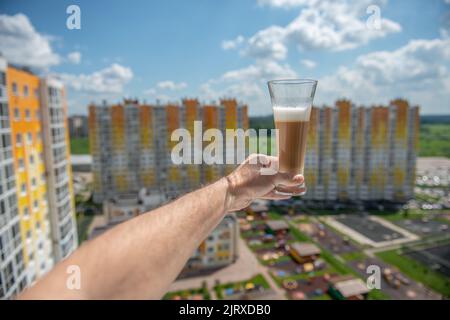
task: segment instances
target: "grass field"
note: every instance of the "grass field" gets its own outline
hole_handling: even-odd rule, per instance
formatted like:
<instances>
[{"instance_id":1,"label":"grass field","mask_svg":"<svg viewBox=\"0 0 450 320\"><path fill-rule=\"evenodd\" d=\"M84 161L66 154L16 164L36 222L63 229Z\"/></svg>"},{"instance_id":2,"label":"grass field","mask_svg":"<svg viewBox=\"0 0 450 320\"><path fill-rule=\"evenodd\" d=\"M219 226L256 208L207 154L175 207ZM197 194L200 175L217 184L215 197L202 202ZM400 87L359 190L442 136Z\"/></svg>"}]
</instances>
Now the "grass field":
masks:
<instances>
[{"instance_id":1,"label":"grass field","mask_svg":"<svg viewBox=\"0 0 450 320\"><path fill-rule=\"evenodd\" d=\"M71 154L81 155L82 154L88 154L90 153L89 148L89 139L87 138L71 138L70 141Z\"/></svg>"},{"instance_id":2,"label":"grass field","mask_svg":"<svg viewBox=\"0 0 450 320\"><path fill-rule=\"evenodd\" d=\"M351 252L342 254L340 255L342 259L343 259L346 261L359 261L364 259L368 257L362 252L360 251L354 251L356 252Z\"/></svg>"},{"instance_id":3,"label":"grass field","mask_svg":"<svg viewBox=\"0 0 450 320\"><path fill-rule=\"evenodd\" d=\"M450 158L450 124L422 124L420 128L420 135L419 156L423 157L438 156L442 156Z\"/></svg>"},{"instance_id":4,"label":"grass field","mask_svg":"<svg viewBox=\"0 0 450 320\"><path fill-rule=\"evenodd\" d=\"M200 294L202 295L204 300L209 300L211 299L210 294L207 289L204 286L203 288L193 289L189 289L173 292L166 293L166 294L163 298L163 300L169 300L176 296L179 296L183 298L187 298L195 294Z\"/></svg>"},{"instance_id":5,"label":"grass field","mask_svg":"<svg viewBox=\"0 0 450 320\"><path fill-rule=\"evenodd\" d=\"M413 259L402 255L397 252L397 250L386 251L377 253L377 256L383 260L388 263L396 266L404 273L408 276L415 280L424 284L430 288L442 294L448 298L450 297L450 280L443 275L430 269L426 266Z\"/></svg>"}]
</instances>

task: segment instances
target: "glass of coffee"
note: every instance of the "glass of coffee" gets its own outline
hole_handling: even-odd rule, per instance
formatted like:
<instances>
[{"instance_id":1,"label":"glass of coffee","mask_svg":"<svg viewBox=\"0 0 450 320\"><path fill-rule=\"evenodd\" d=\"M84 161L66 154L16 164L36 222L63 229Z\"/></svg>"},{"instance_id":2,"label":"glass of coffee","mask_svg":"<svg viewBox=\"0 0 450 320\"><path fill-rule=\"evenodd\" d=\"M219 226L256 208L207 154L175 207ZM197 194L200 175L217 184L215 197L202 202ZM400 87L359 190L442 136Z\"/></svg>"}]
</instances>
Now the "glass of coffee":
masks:
<instances>
[{"instance_id":1,"label":"glass of coffee","mask_svg":"<svg viewBox=\"0 0 450 320\"><path fill-rule=\"evenodd\" d=\"M290 80L273 80L268 82L269 89L274 115L275 126L277 130L277 146L279 161L278 172L294 174L304 174L304 162L306 150L308 129L313 100L317 84L317 80L305 79L294 79ZM289 195L291 194L277 190L279 194Z\"/></svg>"}]
</instances>

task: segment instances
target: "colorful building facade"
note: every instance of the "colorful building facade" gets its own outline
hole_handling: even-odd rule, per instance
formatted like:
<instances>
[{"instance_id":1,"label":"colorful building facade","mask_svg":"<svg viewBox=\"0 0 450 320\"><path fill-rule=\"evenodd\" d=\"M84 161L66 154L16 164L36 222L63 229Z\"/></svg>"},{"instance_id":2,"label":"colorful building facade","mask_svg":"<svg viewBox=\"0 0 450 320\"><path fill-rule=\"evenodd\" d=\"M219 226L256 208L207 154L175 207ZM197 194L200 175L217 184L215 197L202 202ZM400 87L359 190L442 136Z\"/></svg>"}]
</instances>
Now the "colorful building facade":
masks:
<instances>
[{"instance_id":1,"label":"colorful building facade","mask_svg":"<svg viewBox=\"0 0 450 320\"><path fill-rule=\"evenodd\" d=\"M233 169L235 165L218 164L206 165L199 156L207 145L223 143L217 150L222 150L221 158L226 162L226 153L231 151L236 158L236 152L224 141L217 141L212 138L210 142L202 141L203 134L210 129L218 129L225 137L227 129L248 128L247 107L232 99L222 99L219 105L202 105L195 99L184 99L181 104L154 105L140 104L136 101L126 100L121 105L89 105L89 125L91 153L93 158L94 200L98 202L113 198L119 194L135 193L144 188L151 192L163 193L164 198L170 199L199 187L203 183L212 182ZM172 134L179 128L185 128L191 137L190 159L189 163L175 164L172 160L172 150L180 141L172 138ZM194 141L196 130L200 136L200 141Z\"/></svg>"},{"instance_id":2,"label":"colorful building facade","mask_svg":"<svg viewBox=\"0 0 450 320\"><path fill-rule=\"evenodd\" d=\"M21 220L19 214L17 196L17 186L15 170L15 161L13 153L13 148L11 126L11 115L9 105L7 75L7 64L6 60L0 57L0 299L8 298L14 296L24 289L28 283L27 274L24 261L24 246L23 235L20 228Z\"/></svg>"},{"instance_id":3,"label":"colorful building facade","mask_svg":"<svg viewBox=\"0 0 450 320\"><path fill-rule=\"evenodd\" d=\"M43 130L41 122L42 107L40 103L40 80L38 76L24 70L8 67L7 72L7 81L11 119L11 128L14 163L14 169L16 177L18 206L20 221L21 236L23 244L24 262L27 269L28 283L31 283L44 274L53 266L52 247L50 232L50 222L47 192L46 173L43 142Z\"/></svg>"},{"instance_id":4,"label":"colorful building facade","mask_svg":"<svg viewBox=\"0 0 450 320\"><path fill-rule=\"evenodd\" d=\"M388 107L376 106L368 108L356 107L348 100L338 100L335 108L325 107L319 108L313 107L311 115L305 169L305 174L308 190L304 198L309 200L334 201L372 201L383 200L395 202L404 202L413 197L415 164L417 153L419 122L419 107L409 107L407 100L393 100Z\"/></svg>"},{"instance_id":5,"label":"colorful building facade","mask_svg":"<svg viewBox=\"0 0 450 320\"><path fill-rule=\"evenodd\" d=\"M0 298L12 297L49 271L57 261L66 257L76 248L78 243L74 212L74 202L69 157L70 153L67 120L67 108L62 84L57 80L49 78L41 78L27 70L8 65L5 60L0 59L1 71L1 130L7 130L8 136L2 134L2 149L3 161L0 161L0 186L0 207L2 211L0 218L0 251L4 254L0 256L0 271ZM9 231L2 229L2 225L9 226ZM8 261L13 254L14 260Z\"/></svg>"}]
</instances>

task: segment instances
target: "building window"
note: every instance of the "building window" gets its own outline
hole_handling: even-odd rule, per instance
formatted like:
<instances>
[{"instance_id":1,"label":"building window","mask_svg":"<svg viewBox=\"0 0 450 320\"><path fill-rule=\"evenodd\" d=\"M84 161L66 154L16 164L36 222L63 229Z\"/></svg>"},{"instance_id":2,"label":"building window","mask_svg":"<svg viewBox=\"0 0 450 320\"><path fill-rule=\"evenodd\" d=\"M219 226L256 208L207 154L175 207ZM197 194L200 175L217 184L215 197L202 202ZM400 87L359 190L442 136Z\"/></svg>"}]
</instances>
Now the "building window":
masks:
<instances>
[{"instance_id":1,"label":"building window","mask_svg":"<svg viewBox=\"0 0 450 320\"><path fill-rule=\"evenodd\" d=\"M17 133L16 136L16 146L21 146L22 142L22 135L19 133Z\"/></svg>"},{"instance_id":2,"label":"building window","mask_svg":"<svg viewBox=\"0 0 450 320\"><path fill-rule=\"evenodd\" d=\"M7 104L5 103L0 103L0 117L8 117L9 115L9 109Z\"/></svg>"},{"instance_id":3,"label":"building window","mask_svg":"<svg viewBox=\"0 0 450 320\"><path fill-rule=\"evenodd\" d=\"M23 158L19 158L18 163L19 170L23 170L25 166L24 164L24 160Z\"/></svg>"},{"instance_id":4,"label":"building window","mask_svg":"<svg viewBox=\"0 0 450 320\"><path fill-rule=\"evenodd\" d=\"M0 215L2 215L6 213L6 208L5 204L3 200L0 200Z\"/></svg>"},{"instance_id":5,"label":"building window","mask_svg":"<svg viewBox=\"0 0 450 320\"><path fill-rule=\"evenodd\" d=\"M33 177L31 180L32 187L35 187L36 185L36 178Z\"/></svg>"},{"instance_id":6,"label":"building window","mask_svg":"<svg viewBox=\"0 0 450 320\"><path fill-rule=\"evenodd\" d=\"M5 72L0 72L0 85L1 85L5 86L6 84L6 76Z\"/></svg>"},{"instance_id":7,"label":"building window","mask_svg":"<svg viewBox=\"0 0 450 320\"><path fill-rule=\"evenodd\" d=\"M31 119L31 113L29 109L26 109L25 112L25 119L28 121L32 120Z\"/></svg>"},{"instance_id":8,"label":"building window","mask_svg":"<svg viewBox=\"0 0 450 320\"><path fill-rule=\"evenodd\" d=\"M13 94L17 96L18 94L18 87L16 82L13 82L12 85L12 90Z\"/></svg>"},{"instance_id":9,"label":"building window","mask_svg":"<svg viewBox=\"0 0 450 320\"><path fill-rule=\"evenodd\" d=\"M29 211L28 207L25 207L23 211L23 214L25 218L29 218Z\"/></svg>"},{"instance_id":10,"label":"building window","mask_svg":"<svg viewBox=\"0 0 450 320\"><path fill-rule=\"evenodd\" d=\"M32 134L33 133L29 132L27 134L27 143L30 144L32 143Z\"/></svg>"},{"instance_id":11,"label":"building window","mask_svg":"<svg viewBox=\"0 0 450 320\"><path fill-rule=\"evenodd\" d=\"M30 155L29 160L30 164L34 164L34 156L32 155Z\"/></svg>"},{"instance_id":12,"label":"building window","mask_svg":"<svg viewBox=\"0 0 450 320\"><path fill-rule=\"evenodd\" d=\"M29 89L27 85L24 85L23 89L23 93L25 97L28 97L29 93Z\"/></svg>"},{"instance_id":13,"label":"building window","mask_svg":"<svg viewBox=\"0 0 450 320\"><path fill-rule=\"evenodd\" d=\"M26 192L26 184L24 183L22 183L21 187L21 191L24 195Z\"/></svg>"},{"instance_id":14,"label":"building window","mask_svg":"<svg viewBox=\"0 0 450 320\"><path fill-rule=\"evenodd\" d=\"M34 90L34 94L35 98L39 98L39 91L36 87Z\"/></svg>"},{"instance_id":15,"label":"building window","mask_svg":"<svg viewBox=\"0 0 450 320\"><path fill-rule=\"evenodd\" d=\"M34 200L33 205L35 209L38 209L39 204L37 200Z\"/></svg>"},{"instance_id":16,"label":"building window","mask_svg":"<svg viewBox=\"0 0 450 320\"><path fill-rule=\"evenodd\" d=\"M15 108L14 111L14 119L16 120L20 120L20 112L18 108Z\"/></svg>"}]
</instances>

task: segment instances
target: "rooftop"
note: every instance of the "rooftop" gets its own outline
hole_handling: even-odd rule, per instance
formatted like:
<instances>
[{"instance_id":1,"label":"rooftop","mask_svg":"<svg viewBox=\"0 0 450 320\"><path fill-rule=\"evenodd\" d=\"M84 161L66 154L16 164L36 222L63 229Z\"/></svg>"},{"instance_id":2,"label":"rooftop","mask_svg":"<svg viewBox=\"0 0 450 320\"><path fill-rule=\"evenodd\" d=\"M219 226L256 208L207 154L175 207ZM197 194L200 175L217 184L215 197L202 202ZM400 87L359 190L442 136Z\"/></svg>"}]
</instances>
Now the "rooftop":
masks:
<instances>
[{"instance_id":1,"label":"rooftop","mask_svg":"<svg viewBox=\"0 0 450 320\"><path fill-rule=\"evenodd\" d=\"M319 247L312 243L302 242L298 242L290 244L291 249L292 249L301 257L315 255L317 255L321 252Z\"/></svg>"},{"instance_id":2,"label":"rooftop","mask_svg":"<svg viewBox=\"0 0 450 320\"><path fill-rule=\"evenodd\" d=\"M91 165L92 163L92 156L90 155L71 155L70 158L71 164L74 165Z\"/></svg>"},{"instance_id":3,"label":"rooftop","mask_svg":"<svg viewBox=\"0 0 450 320\"><path fill-rule=\"evenodd\" d=\"M365 294L369 292L369 290L366 285L361 279L357 278L343 278L341 279L336 279L332 282L336 290L338 290L342 295L342 296L346 298L362 294Z\"/></svg>"},{"instance_id":4,"label":"rooftop","mask_svg":"<svg viewBox=\"0 0 450 320\"><path fill-rule=\"evenodd\" d=\"M266 224L271 230L276 231L289 229L289 227L287 223L283 220L270 220L266 222Z\"/></svg>"}]
</instances>

